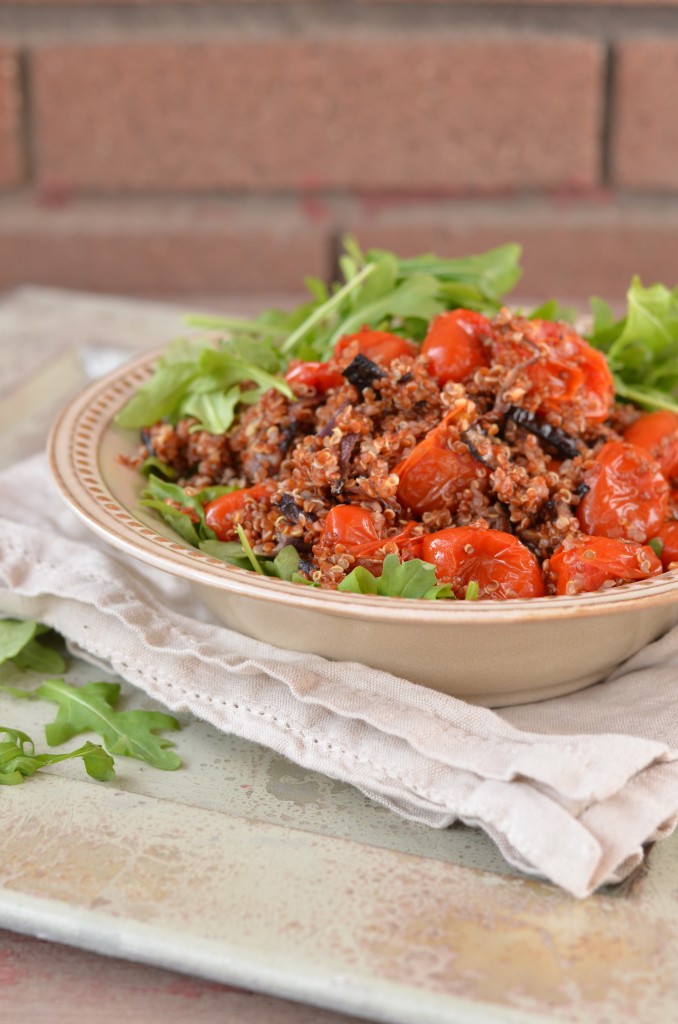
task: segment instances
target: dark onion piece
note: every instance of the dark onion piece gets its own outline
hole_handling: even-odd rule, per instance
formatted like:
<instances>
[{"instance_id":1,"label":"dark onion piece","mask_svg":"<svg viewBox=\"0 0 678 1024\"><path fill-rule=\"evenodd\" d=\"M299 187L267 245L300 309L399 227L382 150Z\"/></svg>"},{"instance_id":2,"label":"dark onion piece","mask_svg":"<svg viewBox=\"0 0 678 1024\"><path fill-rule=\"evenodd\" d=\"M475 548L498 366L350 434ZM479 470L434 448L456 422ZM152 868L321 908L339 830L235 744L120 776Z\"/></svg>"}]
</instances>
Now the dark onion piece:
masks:
<instances>
[{"instance_id":1,"label":"dark onion piece","mask_svg":"<svg viewBox=\"0 0 678 1024\"><path fill-rule=\"evenodd\" d=\"M385 373L378 365L361 353L358 353L352 361L342 372L344 377L361 393L367 388L371 387L374 381L386 377Z\"/></svg>"},{"instance_id":2,"label":"dark onion piece","mask_svg":"<svg viewBox=\"0 0 678 1024\"><path fill-rule=\"evenodd\" d=\"M291 494L283 493L277 503L276 503L282 514L287 521L293 523L298 523L302 510L296 503Z\"/></svg>"},{"instance_id":3,"label":"dark onion piece","mask_svg":"<svg viewBox=\"0 0 678 1024\"><path fill-rule=\"evenodd\" d=\"M579 447L574 439L559 428L551 425L537 418L534 413L513 405L506 410L506 417L536 436L547 445L566 458L575 458L579 453Z\"/></svg>"}]
</instances>

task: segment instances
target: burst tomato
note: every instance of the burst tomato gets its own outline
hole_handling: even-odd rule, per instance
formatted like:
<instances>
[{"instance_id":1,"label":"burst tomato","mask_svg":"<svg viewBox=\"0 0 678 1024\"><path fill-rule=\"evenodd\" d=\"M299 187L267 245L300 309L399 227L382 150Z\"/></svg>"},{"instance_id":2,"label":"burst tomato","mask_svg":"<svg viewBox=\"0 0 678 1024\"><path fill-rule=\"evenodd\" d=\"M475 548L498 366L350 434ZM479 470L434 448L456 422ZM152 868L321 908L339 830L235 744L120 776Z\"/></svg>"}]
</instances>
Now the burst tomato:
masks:
<instances>
[{"instance_id":1,"label":"burst tomato","mask_svg":"<svg viewBox=\"0 0 678 1024\"><path fill-rule=\"evenodd\" d=\"M419 350L414 343L390 332L378 331L365 326L359 331L353 334L344 336L337 342L334 352L335 356L339 356L354 342L358 342L358 351L372 361L386 367L396 358L402 356L416 356Z\"/></svg>"},{"instance_id":2,"label":"burst tomato","mask_svg":"<svg viewBox=\"0 0 678 1024\"><path fill-rule=\"evenodd\" d=\"M584 535L568 548L559 547L550 558L549 570L554 578L559 596L598 591L605 582L625 583L647 578L662 572L662 563L650 547L628 541L606 537Z\"/></svg>"},{"instance_id":3,"label":"burst tomato","mask_svg":"<svg viewBox=\"0 0 678 1024\"><path fill-rule=\"evenodd\" d=\"M386 545L393 546L405 557L418 557L421 550L421 537L412 535L412 530L416 524L412 522L408 523L400 533L387 539L379 536L372 514L361 506L349 505L337 505L330 510L324 524L320 539L324 547L334 547L339 543L351 554L358 559L368 559Z\"/></svg>"},{"instance_id":4,"label":"burst tomato","mask_svg":"<svg viewBox=\"0 0 678 1024\"><path fill-rule=\"evenodd\" d=\"M656 532L654 536L661 541L662 547L660 556L662 565L665 571L674 563L678 565L678 520L670 520L662 524Z\"/></svg>"},{"instance_id":5,"label":"burst tomato","mask_svg":"<svg viewBox=\"0 0 678 1024\"><path fill-rule=\"evenodd\" d=\"M424 536L422 546L422 558L435 565L439 583L449 582L457 597L462 597L469 582L478 582L478 599L512 599L545 596L545 587L537 559L514 535L499 531L469 526L454 527Z\"/></svg>"},{"instance_id":6,"label":"burst tomato","mask_svg":"<svg viewBox=\"0 0 678 1024\"><path fill-rule=\"evenodd\" d=\"M460 494L474 482L487 478L487 470L472 458L467 450L457 451L440 446L439 434L434 431L415 447L411 454L394 469L400 480L397 491L398 502L417 516L426 511L456 506Z\"/></svg>"},{"instance_id":7,"label":"burst tomato","mask_svg":"<svg viewBox=\"0 0 678 1024\"><path fill-rule=\"evenodd\" d=\"M337 387L345 383L345 378L337 369L331 367L327 362L304 362L294 360L285 374L285 378L291 386L302 385L312 388L319 394L323 394L331 388Z\"/></svg>"},{"instance_id":8,"label":"burst tomato","mask_svg":"<svg viewBox=\"0 0 678 1024\"><path fill-rule=\"evenodd\" d=\"M329 545L343 544L349 552L355 547L378 541L379 537L372 514L361 506L344 504L334 506L328 514L323 525L322 538L325 543Z\"/></svg>"},{"instance_id":9,"label":"burst tomato","mask_svg":"<svg viewBox=\"0 0 678 1024\"><path fill-rule=\"evenodd\" d=\"M660 410L641 415L624 433L625 440L647 450L658 463L663 473L669 480L678 476L678 415L668 410Z\"/></svg>"},{"instance_id":10,"label":"burst tomato","mask_svg":"<svg viewBox=\"0 0 678 1024\"><path fill-rule=\"evenodd\" d=\"M241 518L239 514L249 502L256 503L272 492L272 485L269 481L249 488L243 488L221 496L205 505L205 520L208 527L213 530L219 540L224 541L234 540L236 534L236 526Z\"/></svg>"},{"instance_id":11,"label":"burst tomato","mask_svg":"<svg viewBox=\"0 0 678 1024\"><path fill-rule=\"evenodd\" d=\"M577 508L577 517L584 533L618 539L622 538L642 543L654 535L666 516L668 508L669 486L658 465L643 448L623 442L609 442L602 447L584 481L589 488Z\"/></svg>"},{"instance_id":12,"label":"burst tomato","mask_svg":"<svg viewBox=\"0 0 678 1024\"><path fill-rule=\"evenodd\" d=\"M422 347L422 354L427 356L429 370L441 386L450 381L461 381L470 375L475 369L488 364L488 358L482 339L490 334L491 328L489 320L481 314L463 309L459 309L441 314L432 321Z\"/></svg>"},{"instance_id":13,"label":"burst tomato","mask_svg":"<svg viewBox=\"0 0 678 1024\"><path fill-rule=\"evenodd\" d=\"M524 364L524 370L531 384L529 393L539 404L536 411L543 415L552 412L561 413L568 405L581 413L589 423L601 422L609 416L614 399L614 382L604 355L586 342L569 325L536 319L523 321L523 339L510 339L500 336L493 347L497 356L506 364L513 366Z\"/></svg>"}]
</instances>

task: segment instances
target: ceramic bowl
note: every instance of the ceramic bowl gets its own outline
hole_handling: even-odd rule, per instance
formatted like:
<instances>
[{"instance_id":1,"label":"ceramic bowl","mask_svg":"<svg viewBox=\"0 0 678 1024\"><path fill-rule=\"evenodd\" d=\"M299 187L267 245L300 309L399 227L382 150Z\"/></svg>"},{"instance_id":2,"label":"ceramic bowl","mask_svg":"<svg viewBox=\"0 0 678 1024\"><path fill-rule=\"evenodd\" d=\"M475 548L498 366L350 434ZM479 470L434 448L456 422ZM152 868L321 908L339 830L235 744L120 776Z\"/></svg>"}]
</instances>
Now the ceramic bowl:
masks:
<instances>
[{"instance_id":1,"label":"ceramic bowl","mask_svg":"<svg viewBox=\"0 0 678 1024\"><path fill-rule=\"evenodd\" d=\"M150 375L158 353L147 354L91 385L66 407L54 425L49 443L52 471L61 493L81 519L105 540L127 554L189 582L218 620L232 628L280 647L319 654L331 659L358 661L474 703L496 707L550 698L580 689L604 678L622 661L678 623L678 571L601 593L500 602L433 602L346 594L317 590L258 575L220 562L186 545L153 512L138 506L144 479L118 462L118 456L137 452L138 434L116 427L114 417L138 386Z\"/></svg>"}]
</instances>

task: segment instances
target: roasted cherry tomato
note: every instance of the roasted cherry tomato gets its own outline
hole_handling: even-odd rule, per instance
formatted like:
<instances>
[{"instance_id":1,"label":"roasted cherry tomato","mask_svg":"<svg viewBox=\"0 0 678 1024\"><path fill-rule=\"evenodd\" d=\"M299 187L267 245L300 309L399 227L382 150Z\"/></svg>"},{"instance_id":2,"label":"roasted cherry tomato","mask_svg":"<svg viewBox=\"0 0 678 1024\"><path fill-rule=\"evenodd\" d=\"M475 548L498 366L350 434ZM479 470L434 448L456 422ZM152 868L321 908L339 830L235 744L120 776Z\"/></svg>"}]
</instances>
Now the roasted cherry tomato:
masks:
<instances>
[{"instance_id":1,"label":"roasted cherry tomato","mask_svg":"<svg viewBox=\"0 0 678 1024\"><path fill-rule=\"evenodd\" d=\"M419 349L414 343L392 333L374 330L366 326L354 334L344 336L337 342L334 352L335 356L341 355L352 343L357 342L359 352L374 362L386 366L390 364L395 358L402 356L417 356Z\"/></svg>"},{"instance_id":2,"label":"roasted cherry tomato","mask_svg":"<svg viewBox=\"0 0 678 1024\"><path fill-rule=\"evenodd\" d=\"M544 415L550 412L560 413L569 405L582 414L587 421L594 423L604 421L610 413L614 399L614 382L604 355L592 347L567 324L536 319L523 321L523 339L509 340L500 336L493 346L495 353L505 364L518 366L523 363L525 372L532 385L529 392L539 404L536 411Z\"/></svg>"},{"instance_id":3,"label":"roasted cherry tomato","mask_svg":"<svg viewBox=\"0 0 678 1024\"><path fill-rule=\"evenodd\" d=\"M624 433L625 440L647 450L658 463L663 473L669 480L678 477L678 415L668 410L660 410L641 415Z\"/></svg>"},{"instance_id":4,"label":"roasted cherry tomato","mask_svg":"<svg viewBox=\"0 0 678 1024\"><path fill-rule=\"evenodd\" d=\"M327 543L344 545L351 552L353 548L380 541L372 514L366 509L357 505L336 505L331 509L326 518L323 526L322 539Z\"/></svg>"},{"instance_id":5,"label":"roasted cherry tomato","mask_svg":"<svg viewBox=\"0 0 678 1024\"><path fill-rule=\"evenodd\" d=\"M492 332L489 320L481 314L463 308L438 315L431 323L421 350L428 358L429 370L441 386L450 381L462 381L479 367L488 364L488 356L481 340Z\"/></svg>"},{"instance_id":6,"label":"roasted cherry tomato","mask_svg":"<svg viewBox=\"0 0 678 1024\"><path fill-rule=\"evenodd\" d=\"M546 590L536 557L512 534L468 525L468 527L454 527L424 536L422 546L422 558L435 565L439 583L449 582L457 597L463 597L468 584L473 581L478 583L478 598L501 600L545 596Z\"/></svg>"},{"instance_id":7,"label":"roasted cherry tomato","mask_svg":"<svg viewBox=\"0 0 678 1024\"><path fill-rule=\"evenodd\" d=\"M320 539L325 546L334 546L340 544L360 562L364 560L370 563L370 569L378 574L378 566L373 566L374 556L379 549L387 545L399 552L401 557L408 558L420 557L421 548L421 536L411 536L416 522L409 522L400 533L388 538L379 537L371 512L359 506L351 505L337 505L330 510L326 519ZM381 556L375 561L381 562Z\"/></svg>"},{"instance_id":8,"label":"roasted cherry tomato","mask_svg":"<svg viewBox=\"0 0 678 1024\"><path fill-rule=\"evenodd\" d=\"M296 384L312 388L319 394L323 394L330 389L340 386L346 382L344 376L337 369L331 367L327 362L313 362L293 361L285 374L285 378L292 387Z\"/></svg>"},{"instance_id":9,"label":"roasted cherry tomato","mask_svg":"<svg viewBox=\"0 0 678 1024\"><path fill-rule=\"evenodd\" d=\"M269 481L249 488L243 488L221 496L205 505L205 520L208 527L213 530L219 540L224 541L233 540L236 535L236 526L242 517L238 515L248 502L257 503L272 492L272 485Z\"/></svg>"},{"instance_id":10,"label":"roasted cherry tomato","mask_svg":"<svg viewBox=\"0 0 678 1024\"><path fill-rule=\"evenodd\" d=\"M647 578L662 573L662 563L650 547L633 542L605 537L583 535L571 546L558 548L549 560L549 570L555 580L558 595L572 595L598 591L606 581L624 583Z\"/></svg>"},{"instance_id":11,"label":"roasted cherry tomato","mask_svg":"<svg viewBox=\"0 0 678 1024\"><path fill-rule=\"evenodd\" d=\"M651 539L657 538L661 543L662 546L660 556L662 565L665 572L673 564L678 565L678 520L669 520L662 524Z\"/></svg>"},{"instance_id":12,"label":"roasted cherry tomato","mask_svg":"<svg viewBox=\"0 0 678 1024\"><path fill-rule=\"evenodd\" d=\"M666 516L668 508L669 486L658 465L643 448L623 442L609 442L602 447L584 481L589 488L577 507L577 516L583 532L611 538L622 538L642 543L654 535Z\"/></svg>"},{"instance_id":13,"label":"roasted cherry tomato","mask_svg":"<svg viewBox=\"0 0 678 1024\"><path fill-rule=\"evenodd\" d=\"M411 454L394 469L400 479L397 491L398 502L417 516L424 512L444 508L456 507L460 495L473 481L484 480L487 476L487 470L471 457L467 450L457 451L439 446L437 439L430 435L415 447Z\"/></svg>"}]
</instances>

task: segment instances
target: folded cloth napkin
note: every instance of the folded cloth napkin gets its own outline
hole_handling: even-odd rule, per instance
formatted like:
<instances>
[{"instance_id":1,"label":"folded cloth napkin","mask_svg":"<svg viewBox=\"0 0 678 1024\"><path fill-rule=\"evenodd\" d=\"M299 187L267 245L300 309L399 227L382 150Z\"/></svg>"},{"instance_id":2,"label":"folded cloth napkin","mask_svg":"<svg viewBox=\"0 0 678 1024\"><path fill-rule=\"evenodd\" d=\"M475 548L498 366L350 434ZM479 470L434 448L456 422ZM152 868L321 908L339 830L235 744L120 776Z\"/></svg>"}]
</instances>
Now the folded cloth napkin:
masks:
<instances>
[{"instance_id":1,"label":"folded cloth napkin","mask_svg":"<svg viewBox=\"0 0 678 1024\"><path fill-rule=\"evenodd\" d=\"M301 765L355 785L368 796L409 819L442 829L458 820L485 829L510 863L529 873L545 877L580 898L604 884L623 880L642 860L644 844L671 834L678 817L678 628L633 657L607 681L568 697L492 712L364 666L280 650L212 623L182 582L138 564L102 543L65 507L53 486L45 460L38 456L0 475L0 615L36 619L55 628L86 658L104 664L173 711L188 711L222 730L266 745Z\"/></svg>"}]
</instances>

